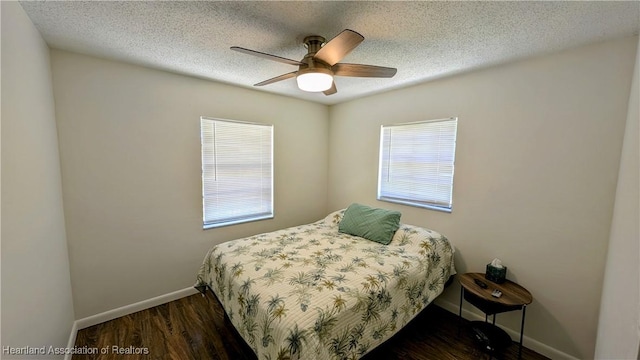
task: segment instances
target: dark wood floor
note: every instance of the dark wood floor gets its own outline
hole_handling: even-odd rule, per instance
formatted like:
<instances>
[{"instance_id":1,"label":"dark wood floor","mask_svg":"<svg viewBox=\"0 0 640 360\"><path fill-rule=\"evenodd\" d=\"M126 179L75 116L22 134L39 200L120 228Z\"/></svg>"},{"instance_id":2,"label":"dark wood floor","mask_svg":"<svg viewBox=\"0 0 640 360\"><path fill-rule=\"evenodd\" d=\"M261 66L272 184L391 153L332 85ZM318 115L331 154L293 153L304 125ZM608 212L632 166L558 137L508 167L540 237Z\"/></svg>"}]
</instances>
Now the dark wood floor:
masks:
<instances>
[{"instance_id":1,"label":"dark wood floor","mask_svg":"<svg viewBox=\"0 0 640 360\"><path fill-rule=\"evenodd\" d=\"M206 297L194 295L97 325L78 331L75 348L97 349L98 354L88 355L74 355L72 360L109 360L113 359L124 360L174 359L178 360L201 359L256 359L256 357L225 317L222 308L213 294L209 292ZM391 359L416 360L438 360L491 359L490 355L481 352L469 333L467 320L462 323L462 330L458 336L458 316L431 304L401 331L389 340L365 356L362 360ZM496 358L501 359L517 359L518 343L514 343ZM522 357L526 360L539 360L547 358L524 347Z\"/></svg>"}]
</instances>

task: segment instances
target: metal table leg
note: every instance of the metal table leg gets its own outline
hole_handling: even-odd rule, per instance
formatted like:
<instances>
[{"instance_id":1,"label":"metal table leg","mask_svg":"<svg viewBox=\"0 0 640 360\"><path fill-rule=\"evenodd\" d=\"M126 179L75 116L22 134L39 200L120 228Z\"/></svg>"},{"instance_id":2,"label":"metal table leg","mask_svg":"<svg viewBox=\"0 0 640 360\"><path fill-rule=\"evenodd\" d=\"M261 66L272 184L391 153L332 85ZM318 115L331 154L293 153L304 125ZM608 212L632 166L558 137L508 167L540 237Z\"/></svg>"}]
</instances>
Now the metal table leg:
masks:
<instances>
[{"instance_id":1,"label":"metal table leg","mask_svg":"<svg viewBox=\"0 0 640 360\"><path fill-rule=\"evenodd\" d=\"M460 336L460 331L462 320L462 309L464 292L464 288L465 287L461 286L460 299L459 310L458 329L458 336Z\"/></svg>"},{"instance_id":2,"label":"metal table leg","mask_svg":"<svg viewBox=\"0 0 640 360\"><path fill-rule=\"evenodd\" d=\"M523 338L523 334L525 319L526 310L526 306L525 304L522 308L522 312L521 329L519 344L518 360L519 358L520 360L522 356Z\"/></svg>"}]
</instances>

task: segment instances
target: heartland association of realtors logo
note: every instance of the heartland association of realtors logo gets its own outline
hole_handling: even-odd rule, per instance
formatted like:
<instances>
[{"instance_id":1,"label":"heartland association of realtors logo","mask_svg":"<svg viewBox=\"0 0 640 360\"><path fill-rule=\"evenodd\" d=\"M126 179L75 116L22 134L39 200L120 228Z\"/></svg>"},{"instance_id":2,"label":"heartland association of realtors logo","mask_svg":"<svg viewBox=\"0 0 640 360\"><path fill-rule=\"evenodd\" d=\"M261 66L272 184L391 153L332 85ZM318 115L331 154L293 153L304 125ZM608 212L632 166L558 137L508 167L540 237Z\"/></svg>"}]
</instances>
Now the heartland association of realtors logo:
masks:
<instances>
[{"instance_id":1,"label":"heartland association of realtors logo","mask_svg":"<svg viewBox=\"0 0 640 360\"><path fill-rule=\"evenodd\" d=\"M49 346L36 347L26 346L20 347L2 346L2 355L34 355L38 356L53 355L65 355L69 354L74 355L88 355L107 354L130 355L149 355L149 349L145 347L135 347L131 346L127 347L114 346L106 346L101 348L84 346L80 347L75 346L70 348Z\"/></svg>"}]
</instances>

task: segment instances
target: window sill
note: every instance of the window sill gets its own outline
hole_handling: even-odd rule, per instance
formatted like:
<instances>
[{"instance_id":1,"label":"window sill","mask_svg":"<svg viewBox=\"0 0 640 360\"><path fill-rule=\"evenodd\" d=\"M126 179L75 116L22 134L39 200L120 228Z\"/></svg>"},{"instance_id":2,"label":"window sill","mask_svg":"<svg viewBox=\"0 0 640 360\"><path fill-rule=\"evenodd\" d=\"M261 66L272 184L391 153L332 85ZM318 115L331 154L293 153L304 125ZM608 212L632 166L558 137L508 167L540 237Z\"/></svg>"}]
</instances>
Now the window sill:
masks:
<instances>
[{"instance_id":1,"label":"window sill","mask_svg":"<svg viewBox=\"0 0 640 360\"><path fill-rule=\"evenodd\" d=\"M273 214L267 214L269 215L264 215L247 218L245 218L216 223L210 224L203 224L203 230L205 230L222 227L240 224L245 223L275 218Z\"/></svg>"},{"instance_id":2,"label":"window sill","mask_svg":"<svg viewBox=\"0 0 640 360\"><path fill-rule=\"evenodd\" d=\"M392 198L378 197L377 200L405 205L422 208L432 210L448 213L452 213L452 208L448 208L435 205L423 204L424 203L413 202L408 200L394 199Z\"/></svg>"}]
</instances>

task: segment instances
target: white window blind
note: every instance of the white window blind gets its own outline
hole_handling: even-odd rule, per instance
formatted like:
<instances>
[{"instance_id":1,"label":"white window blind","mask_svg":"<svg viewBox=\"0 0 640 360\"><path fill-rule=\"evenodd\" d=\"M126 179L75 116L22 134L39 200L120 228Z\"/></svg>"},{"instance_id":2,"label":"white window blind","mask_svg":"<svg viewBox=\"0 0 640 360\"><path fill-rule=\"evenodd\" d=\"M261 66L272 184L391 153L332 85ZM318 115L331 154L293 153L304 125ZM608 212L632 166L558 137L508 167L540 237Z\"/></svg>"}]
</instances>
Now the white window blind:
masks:
<instances>
[{"instance_id":1,"label":"white window blind","mask_svg":"<svg viewBox=\"0 0 640 360\"><path fill-rule=\"evenodd\" d=\"M378 187L378 200L394 202L446 211L451 211L457 124L457 118L382 126L381 131L380 156Z\"/></svg>"},{"instance_id":2,"label":"white window blind","mask_svg":"<svg viewBox=\"0 0 640 360\"><path fill-rule=\"evenodd\" d=\"M202 117L201 122L203 212L204 228L221 226L273 217L273 126L269 125L214 119Z\"/></svg>"}]
</instances>

